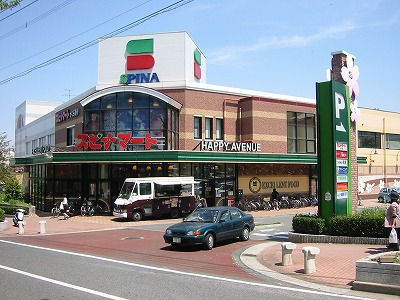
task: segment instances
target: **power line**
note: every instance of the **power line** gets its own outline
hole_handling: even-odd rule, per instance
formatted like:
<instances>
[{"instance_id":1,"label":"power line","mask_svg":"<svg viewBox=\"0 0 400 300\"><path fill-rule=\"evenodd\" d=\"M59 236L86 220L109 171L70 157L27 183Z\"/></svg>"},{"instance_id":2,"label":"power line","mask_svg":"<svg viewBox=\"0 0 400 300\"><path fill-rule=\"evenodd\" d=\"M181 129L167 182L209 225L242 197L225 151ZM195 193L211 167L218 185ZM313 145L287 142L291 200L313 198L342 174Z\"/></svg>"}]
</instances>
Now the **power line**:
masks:
<instances>
[{"instance_id":1,"label":"power line","mask_svg":"<svg viewBox=\"0 0 400 300\"><path fill-rule=\"evenodd\" d=\"M8 68L30 59L59 46L73 39L86 33L119 17L130 12L131 11L140 7L154 0L148 0L128 10L124 11L124 12L97 25L70 38L50 47L37 53L30 56L21 60L1 68L0 67L0 71L1 71Z\"/></svg>"},{"instance_id":2,"label":"power line","mask_svg":"<svg viewBox=\"0 0 400 300\"><path fill-rule=\"evenodd\" d=\"M31 25L45 18L59 10L77 0L68 0L55 7L43 14L38 17L34 18L33 20L29 21L22 25L0 36L0 40L2 40L28 27L28 25Z\"/></svg>"},{"instance_id":3,"label":"power line","mask_svg":"<svg viewBox=\"0 0 400 300\"><path fill-rule=\"evenodd\" d=\"M83 50L96 44L101 40L105 40L112 37L139 25L161 14L174 10L194 1L195 0L182 0L176 2L157 11L133 22L112 32L97 39L84 44L46 61L27 70L13 76L0 81L0 85L2 85L17 78L24 76L40 68L42 68L74 54Z\"/></svg>"}]
</instances>

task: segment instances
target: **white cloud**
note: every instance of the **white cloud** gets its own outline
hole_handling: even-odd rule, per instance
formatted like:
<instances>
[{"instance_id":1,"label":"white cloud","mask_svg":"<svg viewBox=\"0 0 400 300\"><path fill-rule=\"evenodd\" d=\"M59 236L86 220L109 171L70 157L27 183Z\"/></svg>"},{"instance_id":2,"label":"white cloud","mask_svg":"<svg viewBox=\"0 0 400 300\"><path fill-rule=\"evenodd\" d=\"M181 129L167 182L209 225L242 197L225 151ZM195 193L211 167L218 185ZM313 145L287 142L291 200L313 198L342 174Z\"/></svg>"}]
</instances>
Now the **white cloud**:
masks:
<instances>
[{"instance_id":1,"label":"white cloud","mask_svg":"<svg viewBox=\"0 0 400 300\"><path fill-rule=\"evenodd\" d=\"M236 60L240 57L250 53L259 52L271 48L286 48L303 47L320 40L343 38L347 33L357 29L354 23L350 21L346 21L341 24L325 28L315 34L307 36L296 35L279 37L275 36L262 38L253 44L248 45L230 46L221 48L214 51L210 51L208 55L208 61L214 63L218 63L222 64Z\"/></svg>"}]
</instances>

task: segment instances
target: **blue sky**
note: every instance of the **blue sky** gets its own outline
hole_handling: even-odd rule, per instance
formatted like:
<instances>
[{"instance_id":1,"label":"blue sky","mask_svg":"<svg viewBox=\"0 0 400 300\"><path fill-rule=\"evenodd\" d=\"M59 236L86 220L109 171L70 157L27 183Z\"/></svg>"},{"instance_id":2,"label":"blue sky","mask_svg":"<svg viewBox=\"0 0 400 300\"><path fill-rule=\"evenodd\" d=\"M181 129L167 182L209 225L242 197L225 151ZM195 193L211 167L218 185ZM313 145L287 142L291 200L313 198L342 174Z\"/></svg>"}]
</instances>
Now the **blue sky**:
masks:
<instances>
[{"instance_id":1,"label":"blue sky","mask_svg":"<svg viewBox=\"0 0 400 300\"><path fill-rule=\"evenodd\" d=\"M315 99L315 83L326 81L326 71L330 66L332 52L343 50L356 56L356 64L360 69L358 104L362 107L399 112L397 85L400 78L400 2L396 0L355 0L351 1L333 0L290 0L274 1L252 0L195 0L177 9L159 15L120 34L127 35L186 30L207 57L207 83ZM105 1L100 0L24 0L19 8L0 13L0 82L112 32L176 2L168 0ZM0 130L6 132L10 140L14 140L15 108L25 100L68 101L69 97L82 93L95 85L97 81L97 44L61 60L0 85L0 99L3 104L2 116L0 120Z\"/></svg>"}]
</instances>

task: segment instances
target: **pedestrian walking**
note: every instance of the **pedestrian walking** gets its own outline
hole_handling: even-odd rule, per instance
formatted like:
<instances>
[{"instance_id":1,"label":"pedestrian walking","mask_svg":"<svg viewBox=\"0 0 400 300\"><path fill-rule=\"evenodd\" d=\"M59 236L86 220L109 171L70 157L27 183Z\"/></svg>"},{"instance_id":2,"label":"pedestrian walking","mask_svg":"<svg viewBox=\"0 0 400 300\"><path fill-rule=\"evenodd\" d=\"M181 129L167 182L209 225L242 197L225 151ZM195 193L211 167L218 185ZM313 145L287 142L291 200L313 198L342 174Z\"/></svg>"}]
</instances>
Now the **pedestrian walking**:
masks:
<instances>
[{"instance_id":1,"label":"pedestrian walking","mask_svg":"<svg viewBox=\"0 0 400 300\"><path fill-rule=\"evenodd\" d=\"M400 205L399 194L395 191L393 189L390 195L391 203L389 207L387 208L385 216L385 227L392 231L392 229L394 229L396 234L396 238L395 241L389 241L389 243L388 248L393 251L399 251L398 236L399 238L400 216ZM393 239L393 235L391 232L390 234Z\"/></svg>"},{"instance_id":2,"label":"pedestrian walking","mask_svg":"<svg viewBox=\"0 0 400 300\"><path fill-rule=\"evenodd\" d=\"M276 188L273 188L273 190L271 196L271 200L279 200L279 195L280 195L278 191L277 192Z\"/></svg>"}]
</instances>

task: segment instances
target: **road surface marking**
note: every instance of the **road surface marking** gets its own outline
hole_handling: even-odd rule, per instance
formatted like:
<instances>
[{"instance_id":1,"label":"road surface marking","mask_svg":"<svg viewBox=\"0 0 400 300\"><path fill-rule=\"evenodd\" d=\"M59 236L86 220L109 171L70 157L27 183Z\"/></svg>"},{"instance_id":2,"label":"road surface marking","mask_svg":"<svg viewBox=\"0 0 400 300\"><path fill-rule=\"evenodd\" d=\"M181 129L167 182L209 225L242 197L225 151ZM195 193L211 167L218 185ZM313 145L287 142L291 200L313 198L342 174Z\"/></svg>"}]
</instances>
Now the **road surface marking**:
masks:
<instances>
[{"instance_id":1,"label":"road surface marking","mask_svg":"<svg viewBox=\"0 0 400 300\"><path fill-rule=\"evenodd\" d=\"M119 297L101 292L86 288L70 284L49 278L38 275L12 268L6 266L0 265L0 268L5 270L14 272L23 275L27 276L44 281L62 286L80 291L98 296L110 299L121 300L127 300L129 299Z\"/></svg>"},{"instance_id":2,"label":"road surface marking","mask_svg":"<svg viewBox=\"0 0 400 300\"><path fill-rule=\"evenodd\" d=\"M318 291L309 290L279 286L241 280L238 280L215 276L195 273L191 273L186 271L182 271L164 268L123 261L103 257L99 257L91 255L71 252L63 250L55 249L32 245L25 244L4 240L0 240L0 242L31 248L76 256L94 259L109 262L145 269L187 276L221 281L246 285L253 286L262 287L272 289L284 290L304 293L308 294L323 295L345 299L352 299L369 300L373 298L367 298L333 293Z\"/></svg>"}]
</instances>

